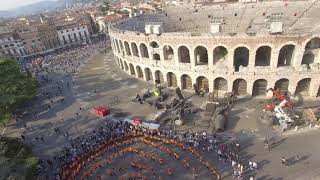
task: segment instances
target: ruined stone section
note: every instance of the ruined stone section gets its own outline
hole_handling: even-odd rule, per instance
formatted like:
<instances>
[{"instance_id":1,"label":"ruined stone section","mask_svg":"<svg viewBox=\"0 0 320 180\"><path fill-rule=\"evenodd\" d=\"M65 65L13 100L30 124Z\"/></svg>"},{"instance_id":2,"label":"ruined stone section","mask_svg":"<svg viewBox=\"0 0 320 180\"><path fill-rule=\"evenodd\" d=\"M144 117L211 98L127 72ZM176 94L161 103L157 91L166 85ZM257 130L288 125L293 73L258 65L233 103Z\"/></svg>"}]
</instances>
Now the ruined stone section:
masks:
<instances>
[{"instance_id":1,"label":"ruined stone section","mask_svg":"<svg viewBox=\"0 0 320 180\"><path fill-rule=\"evenodd\" d=\"M181 83L182 89L192 89L192 84L193 86L192 81L191 77L185 74L181 76Z\"/></svg>"},{"instance_id":2,"label":"ruined stone section","mask_svg":"<svg viewBox=\"0 0 320 180\"><path fill-rule=\"evenodd\" d=\"M255 96L266 95L265 89L274 88L284 94L287 90L292 94L297 92L305 96L317 97L318 93L320 72L320 35L315 30L311 33L297 33L273 35L264 33L258 34L242 32L223 33L225 31L235 29L238 21L232 22L230 26L222 26L221 33L214 34L210 34L209 27L202 25L195 28L196 21L186 21L188 13L183 16L179 25L166 22L171 20L164 13L160 14L143 15L133 18L111 25L109 30L112 49L116 57L122 58L117 62L121 68L121 61L124 61L123 69L130 74L135 75L136 68L132 70L129 66L131 64L135 67L140 66L144 73L144 80L164 84L171 86L175 85L171 73L175 75L176 85L182 89L192 89L195 83L201 88L207 87L210 92L217 91L222 91L233 92L238 95L245 96ZM161 34L145 34L143 26L144 22L154 21L158 19L163 20L164 30ZM228 20L232 19L231 16L236 19L240 17L239 12L236 18L232 12L230 17L226 16ZM208 19L208 15L203 16L200 11L197 16ZM126 56L123 56L121 42L123 42L123 46ZM177 30L176 26L182 27ZM140 24L143 28L139 28Z\"/></svg>"}]
</instances>

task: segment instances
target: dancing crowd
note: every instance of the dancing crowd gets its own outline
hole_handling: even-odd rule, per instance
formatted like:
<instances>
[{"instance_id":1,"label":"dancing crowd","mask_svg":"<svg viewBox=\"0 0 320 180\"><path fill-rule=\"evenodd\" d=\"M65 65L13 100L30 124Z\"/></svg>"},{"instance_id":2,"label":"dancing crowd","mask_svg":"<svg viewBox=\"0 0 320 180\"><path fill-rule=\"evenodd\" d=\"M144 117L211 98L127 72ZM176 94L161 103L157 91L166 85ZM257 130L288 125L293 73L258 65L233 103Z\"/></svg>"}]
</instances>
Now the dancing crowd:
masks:
<instances>
[{"instance_id":1,"label":"dancing crowd","mask_svg":"<svg viewBox=\"0 0 320 180\"><path fill-rule=\"evenodd\" d=\"M41 160L41 170L46 171L55 170L54 175L55 179L84 179L92 175L98 169L109 165L120 156L126 153L133 153L153 161L157 161L161 166L166 163L162 157L155 154L148 155L142 150L130 148L130 144L137 142L143 142L153 147L159 151L158 155L162 152L166 153L168 157L171 156L180 161L185 168L191 172L195 179L199 176L198 167L193 164L187 159L181 159L178 152L169 148L165 148L164 144L176 146L184 152L190 153L196 160L208 170L208 173L220 179L220 175L202 155L215 151L216 156L223 165L227 167L232 167L234 172L234 178L239 179L244 179L245 173L257 170L257 163L250 161L246 161L240 157L240 145L238 141L228 141L222 138L221 135L215 134L209 135L205 133L201 134L195 133L175 133L171 130L154 130L134 125L118 119L111 118L104 121L103 125L88 134L77 137L73 139L69 138L69 145L57 156L47 162ZM142 175L141 170L145 169L144 165L131 159L131 169L138 169L137 173L133 174L128 173L128 178L133 179L137 178L144 179L150 179ZM125 167L116 167L112 166L109 170L107 175L111 178L117 174L123 174ZM174 167L167 167L167 173L170 177L174 172ZM156 174L153 168L149 172L155 178ZM106 158L100 158L107 153L113 153ZM103 161L96 162L99 158ZM158 179L163 179L160 174ZM125 179L122 175L119 177Z\"/></svg>"}]
</instances>

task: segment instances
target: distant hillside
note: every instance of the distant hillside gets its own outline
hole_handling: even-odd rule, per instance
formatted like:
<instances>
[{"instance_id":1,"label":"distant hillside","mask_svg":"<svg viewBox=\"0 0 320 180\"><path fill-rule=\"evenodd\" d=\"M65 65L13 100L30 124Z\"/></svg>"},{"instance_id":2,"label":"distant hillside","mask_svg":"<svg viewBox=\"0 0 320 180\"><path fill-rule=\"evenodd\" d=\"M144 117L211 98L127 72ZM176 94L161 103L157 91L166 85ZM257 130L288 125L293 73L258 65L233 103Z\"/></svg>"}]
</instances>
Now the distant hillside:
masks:
<instances>
[{"instance_id":1,"label":"distant hillside","mask_svg":"<svg viewBox=\"0 0 320 180\"><path fill-rule=\"evenodd\" d=\"M45 0L47 1L43 1L36 3L19 7L15 9L6 11L0 11L0 17L13 17L18 16L31 14L38 13L46 11L50 11L54 10L58 8L59 9L65 8L67 4L69 6L80 5L80 6L87 3L97 3L106 1L109 2L113 2L118 0Z\"/></svg>"},{"instance_id":2,"label":"distant hillside","mask_svg":"<svg viewBox=\"0 0 320 180\"><path fill-rule=\"evenodd\" d=\"M24 15L29 14L37 13L47 11L54 10L58 8L63 8L65 7L65 3L64 0L55 1L51 0L46 0L48 1L43 1L36 3L19 7L15 9L6 11L0 11L0 17L11 17Z\"/></svg>"}]
</instances>

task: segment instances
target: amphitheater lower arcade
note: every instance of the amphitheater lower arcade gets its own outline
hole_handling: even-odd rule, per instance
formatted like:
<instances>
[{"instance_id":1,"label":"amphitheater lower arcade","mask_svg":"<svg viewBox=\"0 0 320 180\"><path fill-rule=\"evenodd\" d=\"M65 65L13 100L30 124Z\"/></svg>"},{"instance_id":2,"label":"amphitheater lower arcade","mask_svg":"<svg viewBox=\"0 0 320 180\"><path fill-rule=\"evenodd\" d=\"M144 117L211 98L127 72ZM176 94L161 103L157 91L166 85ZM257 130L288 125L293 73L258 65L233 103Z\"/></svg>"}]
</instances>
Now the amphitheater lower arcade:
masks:
<instances>
[{"instance_id":1,"label":"amphitheater lower arcade","mask_svg":"<svg viewBox=\"0 0 320 180\"><path fill-rule=\"evenodd\" d=\"M143 34L138 35L134 33L113 31L111 29L110 33L112 48L118 64L124 71L133 76L157 84L164 84L170 87L179 87L182 89L192 89L194 83L200 88L211 92L215 91L220 95L232 91L241 96L255 96L266 95L267 88L273 88L277 89L281 92L300 93L304 96L308 96L315 97L320 95L320 67L319 63L320 55L320 38L315 36L301 38L295 37L256 37L245 39L238 38L217 38L207 37L202 39L201 37L159 36L151 35L147 36Z\"/></svg>"}]
</instances>

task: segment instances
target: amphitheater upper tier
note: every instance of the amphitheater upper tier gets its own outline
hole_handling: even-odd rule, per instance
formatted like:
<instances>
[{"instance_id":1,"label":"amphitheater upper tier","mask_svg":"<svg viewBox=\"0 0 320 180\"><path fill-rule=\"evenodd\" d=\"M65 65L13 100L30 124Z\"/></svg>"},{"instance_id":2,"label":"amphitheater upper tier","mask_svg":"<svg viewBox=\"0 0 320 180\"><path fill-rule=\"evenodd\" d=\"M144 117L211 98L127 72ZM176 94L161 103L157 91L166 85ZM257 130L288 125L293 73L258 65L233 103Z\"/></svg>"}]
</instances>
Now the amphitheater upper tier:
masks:
<instances>
[{"instance_id":1,"label":"amphitheater upper tier","mask_svg":"<svg viewBox=\"0 0 320 180\"><path fill-rule=\"evenodd\" d=\"M110 26L110 34L113 51L121 68L133 75L148 81L151 80L155 83L163 83L169 86L178 86L184 89L191 89L195 83L199 88L222 93L232 91L240 95L264 95L267 88L276 88L283 92L299 93L315 97L320 94L320 62L319 58L320 42L320 18L320 3L316 1L295 1L293 2L271 2L248 4L225 4L205 6L184 6L168 7L162 12L137 16L117 23Z\"/></svg>"}]
</instances>

